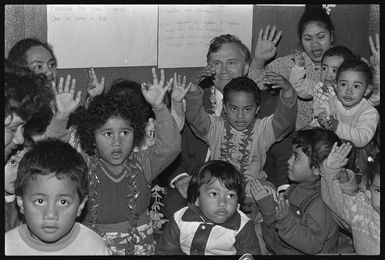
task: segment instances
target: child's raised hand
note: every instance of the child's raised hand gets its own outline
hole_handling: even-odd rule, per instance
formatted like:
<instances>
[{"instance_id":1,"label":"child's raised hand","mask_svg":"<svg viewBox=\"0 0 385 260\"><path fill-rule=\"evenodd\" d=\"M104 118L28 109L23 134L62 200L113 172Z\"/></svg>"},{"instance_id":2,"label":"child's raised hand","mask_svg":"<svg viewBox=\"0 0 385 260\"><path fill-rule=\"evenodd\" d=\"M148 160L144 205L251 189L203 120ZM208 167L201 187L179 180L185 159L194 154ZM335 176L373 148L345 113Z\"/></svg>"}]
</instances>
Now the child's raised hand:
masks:
<instances>
[{"instance_id":1,"label":"child's raised hand","mask_svg":"<svg viewBox=\"0 0 385 260\"><path fill-rule=\"evenodd\" d=\"M186 76L183 76L183 80L181 82L181 75L177 75L177 73L174 73L173 86L171 92L171 98L174 102L179 103L181 103L192 84L193 83L189 83L186 87Z\"/></svg>"},{"instance_id":2,"label":"child's raised hand","mask_svg":"<svg viewBox=\"0 0 385 260\"><path fill-rule=\"evenodd\" d=\"M251 180L250 181L250 191L255 201L256 201L260 200L269 195L272 194L275 201L277 199L276 197L276 193L271 187L267 187L262 185L259 180L255 179Z\"/></svg>"},{"instance_id":3,"label":"child's raised hand","mask_svg":"<svg viewBox=\"0 0 385 260\"><path fill-rule=\"evenodd\" d=\"M287 199L280 198L279 200L278 198L278 203L276 209L276 218L277 220L282 219L289 214L290 210L289 207L289 203Z\"/></svg>"},{"instance_id":4,"label":"child's raised hand","mask_svg":"<svg viewBox=\"0 0 385 260\"><path fill-rule=\"evenodd\" d=\"M317 121L321 127L325 128L326 129L330 129L331 127L329 123L329 117L326 111L324 111L320 112L317 116Z\"/></svg>"},{"instance_id":5,"label":"child's raised hand","mask_svg":"<svg viewBox=\"0 0 385 260\"><path fill-rule=\"evenodd\" d=\"M330 115L329 118L329 123L328 121L330 128L330 130L333 130L331 131L336 132L339 122L336 116L337 115Z\"/></svg>"},{"instance_id":6,"label":"child's raised hand","mask_svg":"<svg viewBox=\"0 0 385 260\"><path fill-rule=\"evenodd\" d=\"M270 71L265 72L266 82L267 85L271 85L271 88L275 89L280 88L282 88L282 92L283 90L285 96L288 97L295 94L294 93L295 91L290 82L284 77L281 74Z\"/></svg>"},{"instance_id":7,"label":"child's raised hand","mask_svg":"<svg viewBox=\"0 0 385 260\"><path fill-rule=\"evenodd\" d=\"M55 97L56 109L55 117L63 119L64 118L68 118L71 113L74 112L79 105L81 100L81 91L78 91L76 98L74 99L75 88L76 84L76 79L71 80L71 76L68 74L65 85L63 90L63 85L64 79L60 76L58 89L56 89L56 83L53 81L52 88Z\"/></svg>"},{"instance_id":8,"label":"child's raised hand","mask_svg":"<svg viewBox=\"0 0 385 260\"><path fill-rule=\"evenodd\" d=\"M106 77L102 77L100 83L98 80L95 71L93 67L91 67L91 68L87 70L87 82L88 80L87 88L87 92L90 97L93 98L98 95L102 94L104 90L105 78Z\"/></svg>"},{"instance_id":9,"label":"child's raised hand","mask_svg":"<svg viewBox=\"0 0 385 260\"><path fill-rule=\"evenodd\" d=\"M380 45L379 36L380 35L376 34L376 43L375 45L371 36L369 36L369 43L372 55L370 58L370 64L375 68L379 68L380 64Z\"/></svg>"},{"instance_id":10,"label":"child's raised hand","mask_svg":"<svg viewBox=\"0 0 385 260\"><path fill-rule=\"evenodd\" d=\"M159 81L158 82L158 77L154 67L152 70L153 84L147 83L142 83L141 85L141 89L144 97L148 103L152 105L153 108L160 107L163 103L164 105L164 98L165 94L171 87L172 81L173 81L172 77L169 81L168 80L165 86L165 80L164 72L163 68L160 72L161 76Z\"/></svg>"},{"instance_id":11,"label":"child's raised hand","mask_svg":"<svg viewBox=\"0 0 385 260\"><path fill-rule=\"evenodd\" d=\"M262 29L260 29L258 38L255 50L254 57L257 59L264 60L264 61L268 60L274 56L276 52L277 47L276 46L282 34L282 31L278 31L276 34L276 26L273 26L271 30L270 29L270 25L267 25L265 31Z\"/></svg>"},{"instance_id":12,"label":"child's raised hand","mask_svg":"<svg viewBox=\"0 0 385 260\"><path fill-rule=\"evenodd\" d=\"M340 147L337 146L337 142L335 142L333 146L331 151L328 156L324 161L323 163L325 167L332 169L337 170L341 168L347 164L348 160L347 156L348 156L352 148L351 142L347 142L343 143Z\"/></svg>"}]
</instances>

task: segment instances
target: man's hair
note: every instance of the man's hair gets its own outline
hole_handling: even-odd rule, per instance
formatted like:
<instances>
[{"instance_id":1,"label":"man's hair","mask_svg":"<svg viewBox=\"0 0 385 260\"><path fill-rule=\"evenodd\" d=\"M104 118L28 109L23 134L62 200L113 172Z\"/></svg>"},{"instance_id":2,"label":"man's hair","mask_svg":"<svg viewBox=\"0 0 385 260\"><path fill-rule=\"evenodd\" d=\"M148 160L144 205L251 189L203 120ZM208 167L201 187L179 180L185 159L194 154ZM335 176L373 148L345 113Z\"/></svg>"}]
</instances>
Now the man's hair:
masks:
<instances>
[{"instance_id":1,"label":"man's hair","mask_svg":"<svg viewBox=\"0 0 385 260\"><path fill-rule=\"evenodd\" d=\"M236 192L238 196L238 203L241 203L244 199L245 195L244 192L245 186L244 177L233 165L228 162L219 160L213 160L205 163L199 167L194 170L190 181L188 186L187 195L187 201L190 203L195 203L200 194L199 189L203 184L207 184L213 181L218 180L227 188Z\"/></svg>"},{"instance_id":2,"label":"man's hair","mask_svg":"<svg viewBox=\"0 0 385 260\"><path fill-rule=\"evenodd\" d=\"M351 50L344 46L334 46L330 48L323 54L323 55L321 63L324 61L325 57L331 57L335 56L342 57L344 61L345 60L354 56L353 52Z\"/></svg>"},{"instance_id":3,"label":"man's hair","mask_svg":"<svg viewBox=\"0 0 385 260\"><path fill-rule=\"evenodd\" d=\"M314 167L319 169L322 165L322 163L328 156L331 151L333 146L336 141L339 147L342 143L339 137L332 131L324 128L317 127L312 129L300 130L296 131L293 140L293 145L299 148L302 148L303 153L309 157L310 161L310 168Z\"/></svg>"},{"instance_id":4,"label":"man's hair","mask_svg":"<svg viewBox=\"0 0 385 260\"><path fill-rule=\"evenodd\" d=\"M367 85L369 85L373 84L373 79L372 81L373 76L372 71L368 64L361 59L362 58L358 56L354 56L344 60L344 61L340 66L337 71L337 73L336 77L337 81L341 73L345 71L352 71L361 72L365 75Z\"/></svg>"},{"instance_id":5,"label":"man's hair","mask_svg":"<svg viewBox=\"0 0 385 260\"><path fill-rule=\"evenodd\" d=\"M233 79L227 84L226 85L223 90L223 102L225 105L228 100L229 96L230 93L237 92L243 92L254 95L255 101L256 105L257 103L257 108L260 104L260 91L256 83L252 80L247 77L243 76L242 77L238 77Z\"/></svg>"},{"instance_id":6,"label":"man's hair","mask_svg":"<svg viewBox=\"0 0 385 260\"><path fill-rule=\"evenodd\" d=\"M69 144L53 138L47 138L36 143L31 150L27 151L20 162L17 174L17 178L15 184L15 194L18 196L22 196L30 180L35 180L39 174L45 176L47 175L54 174L59 179L65 178L69 178L76 183L80 202L88 193L88 168L83 156L79 153Z\"/></svg>"},{"instance_id":7,"label":"man's hair","mask_svg":"<svg viewBox=\"0 0 385 260\"><path fill-rule=\"evenodd\" d=\"M251 63L251 55L249 50L245 44L243 44L239 38L233 35L227 34L223 35L221 35L216 37L212 39L210 43L209 48L207 55L207 62L209 59L211 54L216 52L221 48L223 44L228 43L234 43L238 45L240 47L246 63L249 64Z\"/></svg>"}]
</instances>

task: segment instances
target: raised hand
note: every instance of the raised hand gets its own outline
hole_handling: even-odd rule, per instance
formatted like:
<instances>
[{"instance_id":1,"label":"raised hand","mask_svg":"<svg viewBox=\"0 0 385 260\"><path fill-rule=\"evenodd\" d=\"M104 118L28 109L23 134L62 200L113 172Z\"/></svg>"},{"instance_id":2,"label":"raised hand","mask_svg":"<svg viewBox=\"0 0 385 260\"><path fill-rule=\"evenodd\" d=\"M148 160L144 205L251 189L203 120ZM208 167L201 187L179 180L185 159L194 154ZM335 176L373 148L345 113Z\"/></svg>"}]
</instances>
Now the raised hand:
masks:
<instances>
[{"instance_id":1,"label":"raised hand","mask_svg":"<svg viewBox=\"0 0 385 260\"><path fill-rule=\"evenodd\" d=\"M164 72L163 68L160 72L161 76L159 81L158 82L158 77L154 67L152 70L153 84L149 83L142 83L141 85L141 89L144 97L148 103L152 105L153 109L154 108L160 107L163 103L164 105L164 98L165 94L171 87L172 81L173 81L172 77L169 81L168 80L165 86L165 80Z\"/></svg>"},{"instance_id":2,"label":"raised hand","mask_svg":"<svg viewBox=\"0 0 385 260\"><path fill-rule=\"evenodd\" d=\"M193 83L189 83L186 87L186 76L183 76L183 80L181 82L181 75L177 75L177 73L174 73L173 84L170 97L174 102L178 103L182 102L182 101L192 84Z\"/></svg>"},{"instance_id":3,"label":"raised hand","mask_svg":"<svg viewBox=\"0 0 385 260\"><path fill-rule=\"evenodd\" d=\"M352 148L351 142L347 142L343 143L340 147L337 146L337 142L335 142L333 146L331 151L326 159L323 163L325 167L332 169L337 170L341 168L347 164L348 160L347 156L348 156Z\"/></svg>"},{"instance_id":4,"label":"raised hand","mask_svg":"<svg viewBox=\"0 0 385 260\"><path fill-rule=\"evenodd\" d=\"M380 35L376 34L376 43L375 45L371 36L369 36L369 43L372 55L370 58L370 64L375 68L376 68L380 66L380 45L379 36Z\"/></svg>"},{"instance_id":5,"label":"raised hand","mask_svg":"<svg viewBox=\"0 0 385 260\"><path fill-rule=\"evenodd\" d=\"M102 94L104 90L105 78L106 77L102 77L100 83L98 80L95 71L93 67L91 67L91 68L87 70L87 78L88 82L87 87L87 92L90 97L93 98L98 95Z\"/></svg>"},{"instance_id":6,"label":"raised hand","mask_svg":"<svg viewBox=\"0 0 385 260\"><path fill-rule=\"evenodd\" d=\"M68 74L64 88L63 89L63 85L64 79L60 76L58 89L56 89L56 85L55 81L52 85L52 89L55 97L56 111L55 116L61 119L68 118L71 113L74 112L79 105L81 100L81 91L78 91L75 100L74 97L76 83L76 79L71 80L71 76Z\"/></svg>"},{"instance_id":7,"label":"raised hand","mask_svg":"<svg viewBox=\"0 0 385 260\"><path fill-rule=\"evenodd\" d=\"M270 29L270 25L267 25L265 31L262 29L260 29L254 55L255 58L261 60L266 61L272 58L276 53L276 45L280 38L282 34L282 31L278 31L276 34L276 26L273 26L271 30Z\"/></svg>"},{"instance_id":8,"label":"raised hand","mask_svg":"<svg viewBox=\"0 0 385 260\"><path fill-rule=\"evenodd\" d=\"M271 86L272 89L275 89L282 88L282 92L283 91L285 96L288 97L294 95L295 91L290 82L284 77L280 74L270 71L266 71L265 74L266 80L266 84Z\"/></svg>"},{"instance_id":9,"label":"raised hand","mask_svg":"<svg viewBox=\"0 0 385 260\"><path fill-rule=\"evenodd\" d=\"M273 188L265 186L262 185L259 180L255 179L254 179L249 182L250 184L250 192L255 201L257 201L262 199L265 197L266 197L271 194L273 195L274 200L277 200L277 196L275 190L274 192Z\"/></svg>"},{"instance_id":10,"label":"raised hand","mask_svg":"<svg viewBox=\"0 0 385 260\"><path fill-rule=\"evenodd\" d=\"M288 215L290 211L289 207L289 203L287 199L283 199L281 197L278 201L278 204L276 208L276 219L278 220L283 218Z\"/></svg>"}]
</instances>

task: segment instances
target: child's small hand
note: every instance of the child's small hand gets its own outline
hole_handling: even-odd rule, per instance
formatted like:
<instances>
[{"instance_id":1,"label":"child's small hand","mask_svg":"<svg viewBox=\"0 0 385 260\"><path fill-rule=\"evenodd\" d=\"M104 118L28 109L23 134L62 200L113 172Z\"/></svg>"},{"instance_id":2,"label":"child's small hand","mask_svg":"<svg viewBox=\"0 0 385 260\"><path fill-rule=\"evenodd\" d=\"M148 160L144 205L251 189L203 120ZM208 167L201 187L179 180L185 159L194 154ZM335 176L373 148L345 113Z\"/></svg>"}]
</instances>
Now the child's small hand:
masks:
<instances>
[{"instance_id":1,"label":"child's small hand","mask_svg":"<svg viewBox=\"0 0 385 260\"><path fill-rule=\"evenodd\" d=\"M265 197L266 197L271 194L273 195L274 200L278 200L277 199L276 193L272 187L264 186L261 184L259 180L255 179L254 179L249 182L250 184L250 191L255 201L257 201L262 199Z\"/></svg>"},{"instance_id":2,"label":"child's small hand","mask_svg":"<svg viewBox=\"0 0 385 260\"><path fill-rule=\"evenodd\" d=\"M284 94L284 96L289 97L290 97L295 94L294 93L295 91L290 82L284 77L280 74L271 71L267 71L265 74L266 80L266 84L271 85L271 86L273 89L282 88L282 90Z\"/></svg>"},{"instance_id":3,"label":"child's small hand","mask_svg":"<svg viewBox=\"0 0 385 260\"><path fill-rule=\"evenodd\" d=\"M299 67L305 67L305 59L301 51L297 50L296 50L294 55L293 56L293 60L295 65Z\"/></svg>"},{"instance_id":4,"label":"child's small hand","mask_svg":"<svg viewBox=\"0 0 385 260\"><path fill-rule=\"evenodd\" d=\"M337 141L333 146L331 151L328 156L324 161L323 163L325 167L332 169L337 170L343 167L347 164L348 160L347 156L348 156L352 148L351 142L347 142L343 143L339 148L337 145Z\"/></svg>"},{"instance_id":5,"label":"child's small hand","mask_svg":"<svg viewBox=\"0 0 385 260\"><path fill-rule=\"evenodd\" d=\"M329 121L329 117L326 111L323 111L319 113L317 117L317 121L321 127L328 129L330 129Z\"/></svg>"},{"instance_id":6,"label":"child's small hand","mask_svg":"<svg viewBox=\"0 0 385 260\"><path fill-rule=\"evenodd\" d=\"M87 88L87 92L90 97L93 98L98 95L102 94L104 90L105 78L106 77L102 77L100 83L98 80L95 71L93 67L92 67L88 70L87 71L87 82L88 80Z\"/></svg>"},{"instance_id":7,"label":"child's small hand","mask_svg":"<svg viewBox=\"0 0 385 260\"><path fill-rule=\"evenodd\" d=\"M283 199L281 197L278 201L278 204L276 208L276 218L277 220L282 219L288 215L290 211L289 207L289 203L287 199Z\"/></svg>"},{"instance_id":8,"label":"child's small hand","mask_svg":"<svg viewBox=\"0 0 385 260\"><path fill-rule=\"evenodd\" d=\"M373 40L371 36L369 36L369 43L372 55L370 58L370 63L372 67L376 68L380 66L380 45L379 36L380 35L376 34L376 44L373 43Z\"/></svg>"},{"instance_id":9,"label":"child's small hand","mask_svg":"<svg viewBox=\"0 0 385 260\"><path fill-rule=\"evenodd\" d=\"M56 107L56 111L55 116L61 119L68 118L71 113L74 112L79 105L81 100L81 91L78 91L76 98L74 100L74 95L76 83L76 79L71 80L71 76L68 74L65 85L63 90L63 85L64 79L60 76L58 89L56 89L56 83L53 81L52 88L55 97Z\"/></svg>"},{"instance_id":10,"label":"child's small hand","mask_svg":"<svg viewBox=\"0 0 385 260\"><path fill-rule=\"evenodd\" d=\"M171 87L172 82L173 80L172 78L168 81L164 87L165 80L164 71L162 68L161 73L161 77L159 83L158 81L158 77L156 73L155 68L152 68L153 84L147 83L142 83L141 85L141 89L144 97L148 103L152 105L153 109L154 108L160 107L163 103L164 105L164 98L165 94Z\"/></svg>"},{"instance_id":11,"label":"child's small hand","mask_svg":"<svg viewBox=\"0 0 385 260\"><path fill-rule=\"evenodd\" d=\"M330 115L329 117L329 121L328 123L330 127L330 131L331 129L333 132L337 132L336 131L338 127L339 121L337 119L336 115Z\"/></svg>"},{"instance_id":12,"label":"child's small hand","mask_svg":"<svg viewBox=\"0 0 385 260\"><path fill-rule=\"evenodd\" d=\"M174 73L173 86L171 92L171 98L174 102L179 103L181 103L192 84L193 83L189 83L186 87L186 76L183 76L183 79L181 83L181 75L177 75L177 73Z\"/></svg>"}]
</instances>

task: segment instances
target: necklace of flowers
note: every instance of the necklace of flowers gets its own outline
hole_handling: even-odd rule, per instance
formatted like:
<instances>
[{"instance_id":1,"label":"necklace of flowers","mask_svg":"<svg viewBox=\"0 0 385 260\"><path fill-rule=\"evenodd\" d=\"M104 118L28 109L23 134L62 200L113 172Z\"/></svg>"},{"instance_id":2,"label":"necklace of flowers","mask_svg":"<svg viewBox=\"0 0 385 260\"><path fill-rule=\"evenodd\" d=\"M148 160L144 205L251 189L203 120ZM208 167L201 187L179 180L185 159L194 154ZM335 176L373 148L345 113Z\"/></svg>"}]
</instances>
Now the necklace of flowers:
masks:
<instances>
[{"instance_id":1,"label":"necklace of flowers","mask_svg":"<svg viewBox=\"0 0 385 260\"><path fill-rule=\"evenodd\" d=\"M214 85L210 87L210 99L211 105L214 111L215 114L215 112L217 107L216 96L216 89Z\"/></svg>"}]
</instances>

